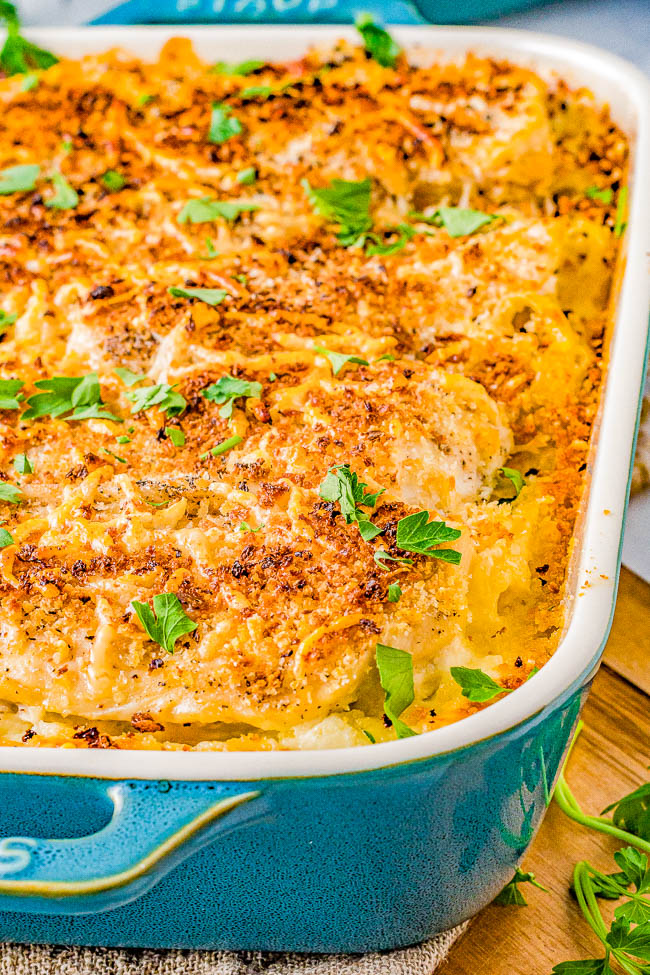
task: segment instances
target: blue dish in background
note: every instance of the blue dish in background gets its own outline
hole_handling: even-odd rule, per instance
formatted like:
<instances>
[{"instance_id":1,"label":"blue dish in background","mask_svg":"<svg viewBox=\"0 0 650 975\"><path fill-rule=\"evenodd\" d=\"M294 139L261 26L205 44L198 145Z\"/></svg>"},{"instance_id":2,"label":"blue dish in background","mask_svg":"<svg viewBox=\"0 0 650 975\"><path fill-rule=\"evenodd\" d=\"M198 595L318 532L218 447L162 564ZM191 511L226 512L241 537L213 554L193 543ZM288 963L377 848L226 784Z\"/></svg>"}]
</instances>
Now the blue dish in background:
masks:
<instances>
[{"instance_id":1,"label":"blue dish in background","mask_svg":"<svg viewBox=\"0 0 650 975\"><path fill-rule=\"evenodd\" d=\"M473 915L496 895L521 859L542 818L606 640L614 604L622 532L643 382L647 335L647 281L645 267L650 208L646 175L650 158L646 83L638 71L604 52L555 38L496 30L415 28L401 30L398 39L458 53L479 47L511 59L562 72L606 99L634 140L636 154L630 178L630 213L624 240L626 267L618 302L602 416L573 587L569 625L553 658L516 692L459 723L420 736L363 748L289 753L201 753L21 748L0 748L0 939L8 941L125 946L352 952L392 948L418 942ZM184 32L215 58L287 55L287 48L328 42L325 30L229 29L203 27ZM174 30L109 28L30 31L34 42L72 56L118 44L151 54Z\"/></svg>"}]
</instances>

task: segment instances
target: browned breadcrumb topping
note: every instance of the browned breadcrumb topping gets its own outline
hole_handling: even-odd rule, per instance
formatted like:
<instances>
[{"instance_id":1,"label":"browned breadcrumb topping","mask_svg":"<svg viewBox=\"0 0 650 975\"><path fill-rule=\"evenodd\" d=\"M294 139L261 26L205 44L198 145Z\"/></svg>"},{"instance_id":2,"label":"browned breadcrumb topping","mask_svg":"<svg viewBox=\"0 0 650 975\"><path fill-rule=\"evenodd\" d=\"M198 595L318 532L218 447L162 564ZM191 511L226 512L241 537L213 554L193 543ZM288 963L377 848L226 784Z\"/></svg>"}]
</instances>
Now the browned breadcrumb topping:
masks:
<instances>
[{"instance_id":1,"label":"browned breadcrumb topping","mask_svg":"<svg viewBox=\"0 0 650 975\"><path fill-rule=\"evenodd\" d=\"M378 640L413 654L416 700L404 717L420 733L456 720L482 706L467 703L448 671L452 665L480 667L512 689L551 656L564 623L566 582L576 519L588 477L590 439L598 404L617 250L616 204L626 171L627 141L591 96L506 62L469 56L463 64L399 63L389 70L345 44L286 64L266 65L247 78L214 73L178 38L150 65L120 51L54 65L29 92L14 78L0 80L0 168L38 162L42 173L34 190L0 196L0 309L17 319L0 334L0 379L22 379L27 400L40 379L97 373L106 409L122 420L23 419L21 409L0 409L0 480L21 489L21 504L0 500L0 521L16 542L0 549L0 743L75 747L264 749L353 745L391 739L373 655ZM303 184L371 178L373 231L389 243L404 222L416 231L393 255L339 243L336 223L313 211ZM419 509L461 530L459 566L412 554L412 564L376 561L380 548L397 559L396 523ZM318 490L330 466L347 463L371 491L384 490L371 514L382 534L368 542ZM173 592L197 627L166 653L143 629L130 604ZM498 218L475 233L457 237L411 216L440 206L478 209ZM257 209L203 223L178 222L186 201L203 198L250 203ZM237 397L230 418L202 393L226 375L260 384L260 396ZM133 413L130 392L167 382L187 405L176 417L157 406ZM215 102L241 124L221 143L208 138ZM78 204L64 210L51 206L55 170L77 191ZM227 293L217 305L169 294L169 287L220 289ZM335 370L316 346L367 360ZM519 470L526 483L516 500L503 466ZM147 376L131 388L114 372L117 367ZM102 178L108 170L121 174L125 186L111 191ZM12 460L24 452L34 472L19 475ZM242 439L223 454L211 450L233 436ZM250 85L270 87L270 95L243 95ZM388 602L388 586L399 581L400 601ZM237 175L253 167L255 180L240 182Z\"/></svg>"}]
</instances>

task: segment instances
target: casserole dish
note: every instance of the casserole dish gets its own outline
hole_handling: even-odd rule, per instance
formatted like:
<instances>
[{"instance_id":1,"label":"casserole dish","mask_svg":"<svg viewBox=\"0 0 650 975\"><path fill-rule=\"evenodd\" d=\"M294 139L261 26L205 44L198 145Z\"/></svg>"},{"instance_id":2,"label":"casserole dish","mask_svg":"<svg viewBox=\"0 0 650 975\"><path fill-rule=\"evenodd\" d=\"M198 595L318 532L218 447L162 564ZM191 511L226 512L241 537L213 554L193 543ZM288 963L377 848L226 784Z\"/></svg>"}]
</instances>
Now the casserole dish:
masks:
<instances>
[{"instance_id":1,"label":"casserole dish","mask_svg":"<svg viewBox=\"0 0 650 975\"><path fill-rule=\"evenodd\" d=\"M647 330L644 267L647 190L640 181L648 161L647 86L637 71L601 52L554 39L497 31L410 29L396 33L406 47L417 43L451 55L469 50L501 55L545 73L555 70L610 102L615 119L631 138L630 222L624 241L627 260L619 297L600 426L591 450L592 479L575 558L566 631L553 659L515 694L457 724L423 735L360 749L269 753L222 754L2 749L3 839L0 845L0 898L3 939L67 943L315 951L362 951L415 943L473 914L499 891L535 833L604 644L612 611L643 372ZM187 32L203 56L289 57L310 44L333 42L341 32L316 29L287 31L204 28ZM146 58L154 55L171 32L153 28L33 32L34 41L73 56L119 44Z\"/></svg>"}]
</instances>

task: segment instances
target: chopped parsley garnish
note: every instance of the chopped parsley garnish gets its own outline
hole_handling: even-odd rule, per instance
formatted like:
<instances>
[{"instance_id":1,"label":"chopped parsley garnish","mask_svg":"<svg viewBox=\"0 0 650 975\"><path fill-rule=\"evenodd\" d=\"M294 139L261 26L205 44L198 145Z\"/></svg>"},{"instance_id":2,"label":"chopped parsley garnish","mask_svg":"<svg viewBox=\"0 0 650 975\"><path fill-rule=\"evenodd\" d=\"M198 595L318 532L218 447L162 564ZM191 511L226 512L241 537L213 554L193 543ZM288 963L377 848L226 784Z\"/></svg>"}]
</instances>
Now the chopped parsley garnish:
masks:
<instances>
[{"instance_id":1,"label":"chopped parsley garnish","mask_svg":"<svg viewBox=\"0 0 650 975\"><path fill-rule=\"evenodd\" d=\"M488 675L479 669L463 667L452 667L450 671L452 678L461 688L461 694L471 702L480 703L488 701L502 693L510 693L512 689L503 687L497 683Z\"/></svg>"},{"instance_id":2,"label":"chopped parsley garnish","mask_svg":"<svg viewBox=\"0 0 650 975\"><path fill-rule=\"evenodd\" d=\"M119 418L105 408L106 404L102 400L98 376L93 372L81 377L54 377L34 382L35 387L47 391L31 396L27 401L28 408L23 415L22 419L36 419L44 416L59 417L66 420L107 419L122 422Z\"/></svg>"},{"instance_id":3,"label":"chopped parsley garnish","mask_svg":"<svg viewBox=\"0 0 650 975\"><path fill-rule=\"evenodd\" d=\"M146 374L138 374L125 367L117 367L113 370L126 386L130 387L138 383L143 381L147 378Z\"/></svg>"},{"instance_id":4,"label":"chopped parsley garnish","mask_svg":"<svg viewBox=\"0 0 650 975\"><path fill-rule=\"evenodd\" d=\"M627 186L622 186L619 190L617 200L615 219L614 233L616 237L621 237L627 225L626 215L628 191Z\"/></svg>"},{"instance_id":5,"label":"chopped parsley garnish","mask_svg":"<svg viewBox=\"0 0 650 975\"><path fill-rule=\"evenodd\" d=\"M0 550L11 545L16 544L13 537L8 530L4 528L0 528Z\"/></svg>"},{"instance_id":6,"label":"chopped parsley garnish","mask_svg":"<svg viewBox=\"0 0 650 975\"><path fill-rule=\"evenodd\" d=\"M515 495L511 498L501 499L500 503L515 500L519 495L522 489L525 485L525 480L518 470L507 467L498 468L503 477L509 480L513 484L515 491Z\"/></svg>"},{"instance_id":7,"label":"chopped parsley garnish","mask_svg":"<svg viewBox=\"0 0 650 975\"><path fill-rule=\"evenodd\" d=\"M370 520L367 512L363 511L361 506L373 508L376 504L377 500L385 489L381 489L375 493L369 493L365 491L367 484L359 481L357 474L350 470L349 464L342 464L331 468L319 487L319 496L324 500L330 502L338 502L346 524L357 523L361 536L365 541L369 541L381 533L382 529L373 524Z\"/></svg>"},{"instance_id":8,"label":"chopped parsley garnish","mask_svg":"<svg viewBox=\"0 0 650 975\"><path fill-rule=\"evenodd\" d=\"M527 906L527 901L518 886L524 883L528 883L548 893L548 889L535 880L535 874L526 872L517 867L514 876L495 899L493 903L498 905L505 906L513 905L518 906Z\"/></svg>"},{"instance_id":9,"label":"chopped parsley garnish","mask_svg":"<svg viewBox=\"0 0 650 975\"><path fill-rule=\"evenodd\" d=\"M408 558L396 557L391 555L383 549L379 549L374 552L373 558L377 565L382 569L388 571L389 567L384 563L389 562L394 562L409 565L413 565L413 560Z\"/></svg>"},{"instance_id":10,"label":"chopped parsley garnish","mask_svg":"<svg viewBox=\"0 0 650 975\"><path fill-rule=\"evenodd\" d=\"M219 253L215 246L211 238L206 238L206 254L202 255L202 259L207 260L211 260L219 256Z\"/></svg>"},{"instance_id":11,"label":"chopped parsley garnish","mask_svg":"<svg viewBox=\"0 0 650 975\"><path fill-rule=\"evenodd\" d=\"M111 457L117 461L122 464L127 464L127 461L106 447L102 447L101 450Z\"/></svg>"},{"instance_id":12,"label":"chopped parsley garnish","mask_svg":"<svg viewBox=\"0 0 650 975\"><path fill-rule=\"evenodd\" d=\"M246 76L264 67L267 62L251 59L238 63L219 62L210 69L212 73L224 74L234 76Z\"/></svg>"},{"instance_id":13,"label":"chopped parsley garnish","mask_svg":"<svg viewBox=\"0 0 650 975\"><path fill-rule=\"evenodd\" d=\"M376 660L381 686L385 693L384 712L393 725L398 738L404 738L414 736L415 732L400 720L400 715L413 703L414 697L413 665L411 654L400 649L378 643L376 647Z\"/></svg>"},{"instance_id":14,"label":"chopped parsley garnish","mask_svg":"<svg viewBox=\"0 0 650 975\"><path fill-rule=\"evenodd\" d=\"M165 433L171 442L175 447L180 447L185 444L186 440L184 432L179 427L165 427Z\"/></svg>"},{"instance_id":15,"label":"chopped parsley garnish","mask_svg":"<svg viewBox=\"0 0 650 975\"><path fill-rule=\"evenodd\" d=\"M149 93L142 93L137 99L136 103L138 107L143 107L152 102L156 97L156 95Z\"/></svg>"},{"instance_id":16,"label":"chopped parsley garnish","mask_svg":"<svg viewBox=\"0 0 650 975\"><path fill-rule=\"evenodd\" d=\"M46 207L63 210L75 208L79 202L79 197L77 193L70 185L66 179L59 171L53 173L50 178L55 190L54 195L49 199L45 201Z\"/></svg>"},{"instance_id":17,"label":"chopped parsley garnish","mask_svg":"<svg viewBox=\"0 0 650 975\"><path fill-rule=\"evenodd\" d=\"M413 227L407 224L400 224L396 227L387 229L385 233L394 235L397 234L397 239L391 242L384 242L376 233L371 233L367 235L368 240L375 241L366 247L366 252L367 256L372 256L377 255L386 256L391 255L400 251L404 248L407 242L412 239L416 232Z\"/></svg>"},{"instance_id":18,"label":"chopped parsley garnish","mask_svg":"<svg viewBox=\"0 0 650 975\"><path fill-rule=\"evenodd\" d=\"M0 482L0 502L4 501L13 504L19 504L23 499L23 495L20 489L15 486L15 485L4 482Z\"/></svg>"},{"instance_id":19,"label":"chopped parsley garnish","mask_svg":"<svg viewBox=\"0 0 650 975\"><path fill-rule=\"evenodd\" d=\"M401 52L400 48L387 31L377 25L369 14L362 14L357 17L355 25L362 37L366 51L382 66L391 68L395 68L397 58Z\"/></svg>"},{"instance_id":20,"label":"chopped parsley garnish","mask_svg":"<svg viewBox=\"0 0 650 975\"><path fill-rule=\"evenodd\" d=\"M222 289L196 288L192 287L190 288L170 287L167 292L172 296L199 300L211 306L216 306L227 297L228 292Z\"/></svg>"},{"instance_id":21,"label":"chopped parsley garnish","mask_svg":"<svg viewBox=\"0 0 650 975\"><path fill-rule=\"evenodd\" d=\"M212 111L210 125L208 135L208 141L213 144L221 144L236 135L242 133L242 125L238 118L233 116L229 107L215 102L212 106Z\"/></svg>"},{"instance_id":22,"label":"chopped parsley garnish","mask_svg":"<svg viewBox=\"0 0 650 975\"><path fill-rule=\"evenodd\" d=\"M25 164L13 166L0 170L0 195L6 195L21 192L28 192L35 189L36 181L40 174L40 166L36 164Z\"/></svg>"},{"instance_id":23,"label":"chopped parsley garnish","mask_svg":"<svg viewBox=\"0 0 650 975\"><path fill-rule=\"evenodd\" d=\"M20 474L32 474L34 470L33 466L25 453L17 455L13 460L13 465L16 471Z\"/></svg>"},{"instance_id":24,"label":"chopped parsley garnish","mask_svg":"<svg viewBox=\"0 0 650 975\"><path fill-rule=\"evenodd\" d=\"M257 176L257 170L253 165L240 171L237 175L237 182L243 185L250 185L256 182Z\"/></svg>"},{"instance_id":25,"label":"chopped parsley garnish","mask_svg":"<svg viewBox=\"0 0 650 975\"><path fill-rule=\"evenodd\" d=\"M258 86L253 86L243 89L238 93L240 98L247 100L255 99L256 98L267 99L273 92L273 87L266 85L262 85Z\"/></svg>"},{"instance_id":26,"label":"chopped parsley garnish","mask_svg":"<svg viewBox=\"0 0 650 975\"><path fill-rule=\"evenodd\" d=\"M242 532L251 533L257 533L262 530L263 526L258 526L257 528L253 528L249 525L247 521L242 521L238 527L238 531Z\"/></svg>"},{"instance_id":27,"label":"chopped parsley garnish","mask_svg":"<svg viewBox=\"0 0 650 975\"><path fill-rule=\"evenodd\" d=\"M193 224L211 222L221 218L230 221L236 220L241 213L255 211L260 209L259 205L245 201L238 200L222 201L215 200L208 197L204 197L187 201L180 212L177 221L182 224L189 222Z\"/></svg>"},{"instance_id":28,"label":"chopped parsley garnish","mask_svg":"<svg viewBox=\"0 0 650 975\"><path fill-rule=\"evenodd\" d=\"M124 435L116 437L116 442L121 445L127 444L132 442L130 437L125 435Z\"/></svg>"},{"instance_id":29,"label":"chopped parsley garnish","mask_svg":"<svg viewBox=\"0 0 650 975\"><path fill-rule=\"evenodd\" d=\"M402 590L398 583L391 583L388 587L388 601L394 603L398 602L402 595Z\"/></svg>"},{"instance_id":30,"label":"chopped parsley garnish","mask_svg":"<svg viewBox=\"0 0 650 975\"><path fill-rule=\"evenodd\" d=\"M475 210L456 207L439 207L433 214L429 215L418 213L411 214L413 219L440 227L444 227L450 236L455 238L472 234L485 225L494 222L498 217Z\"/></svg>"},{"instance_id":31,"label":"chopped parsley garnish","mask_svg":"<svg viewBox=\"0 0 650 975\"><path fill-rule=\"evenodd\" d=\"M372 184L369 178L359 181L349 181L336 178L326 187L313 189L305 178L301 184L307 193L309 201L315 212L327 219L339 224L338 240L344 247L364 242L367 232L372 229L372 219L370 215L370 205Z\"/></svg>"},{"instance_id":32,"label":"chopped parsley garnish","mask_svg":"<svg viewBox=\"0 0 650 975\"><path fill-rule=\"evenodd\" d=\"M31 72L26 74L21 85L21 91L28 92L37 89L40 83L40 78L37 72Z\"/></svg>"},{"instance_id":33,"label":"chopped parsley garnish","mask_svg":"<svg viewBox=\"0 0 650 975\"><path fill-rule=\"evenodd\" d=\"M609 187L601 189L595 186L590 186L585 191L585 196L590 199L595 200L608 206L612 201L613 197L613 190Z\"/></svg>"},{"instance_id":34,"label":"chopped parsley garnish","mask_svg":"<svg viewBox=\"0 0 650 975\"><path fill-rule=\"evenodd\" d=\"M224 454L238 445L243 441L242 437L236 435L223 441L200 456L201 461L207 459L210 455L215 456L219 456Z\"/></svg>"},{"instance_id":35,"label":"chopped parsley garnish","mask_svg":"<svg viewBox=\"0 0 650 975\"><path fill-rule=\"evenodd\" d=\"M149 637L169 653L173 653L176 641L182 636L197 629L197 624L191 620L184 610L177 595L169 593L163 593L153 597L153 611L149 604L132 600L131 605Z\"/></svg>"},{"instance_id":36,"label":"chopped parsley garnish","mask_svg":"<svg viewBox=\"0 0 650 975\"><path fill-rule=\"evenodd\" d=\"M186 399L167 383L135 389L125 395L134 404L131 410L131 415L146 410L156 406L170 417L179 415L184 411L187 405Z\"/></svg>"},{"instance_id":37,"label":"chopped parsley garnish","mask_svg":"<svg viewBox=\"0 0 650 975\"><path fill-rule=\"evenodd\" d=\"M5 42L0 52L0 69L8 76L29 72L35 69L47 69L58 62L58 58L53 54L41 48L24 38L20 33L20 26L16 7L5 0L0 0L0 21L5 23L7 30Z\"/></svg>"},{"instance_id":38,"label":"chopped parsley garnish","mask_svg":"<svg viewBox=\"0 0 650 975\"><path fill-rule=\"evenodd\" d=\"M217 382L202 390L202 395L208 400L221 405L219 411L220 416L225 419L231 419L235 400L241 397L248 398L260 398L262 393L262 386L259 382L242 380L228 375L220 378Z\"/></svg>"},{"instance_id":39,"label":"chopped parsley garnish","mask_svg":"<svg viewBox=\"0 0 650 975\"><path fill-rule=\"evenodd\" d=\"M352 354L344 354L331 351L320 346L316 345L313 350L321 355L325 356L331 364L333 375L337 376L343 367L348 363L352 363L362 365L369 365L369 361Z\"/></svg>"},{"instance_id":40,"label":"chopped parsley garnish","mask_svg":"<svg viewBox=\"0 0 650 975\"><path fill-rule=\"evenodd\" d=\"M73 144L71 140L64 140L61 144L61 151L67 154L71 152L73 148Z\"/></svg>"},{"instance_id":41,"label":"chopped parsley garnish","mask_svg":"<svg viewBox=\"0 0 650 975\"><path fill-rule=\"evenodd\" d=\"M124 188L126 181L122 174L115 170L107 170L101 177L101 181L105 188L110 192L117 192Z\"/></svg>"},{"instance_id":42,"label":"chopped parsley garnish","mask_svg":"<svg viewBox=\"0 0 650 975\"><path fill-rule=\"evenodd\" d=\"M24 385L23 381L18 379L14 380L4 380L0 379L0 410L20 409L21 401L25 398L20 392Z\"/></svg>"},{"instance_id":43,"label":"chopped parsley garnish","mask_svg":"<svg viewBox=\"0 0 650 975\"><path fill-rule=\"evenodd\" d=\"M452 549L440 549L433 547L442 543L458 539L462 533L458 530L450 527L443 521L429 521L429 512L424 510L402 518L397 525L396 544L398 548L455 564L459 564L461 560L461 553Z\"/></svg>"}]
</instances>

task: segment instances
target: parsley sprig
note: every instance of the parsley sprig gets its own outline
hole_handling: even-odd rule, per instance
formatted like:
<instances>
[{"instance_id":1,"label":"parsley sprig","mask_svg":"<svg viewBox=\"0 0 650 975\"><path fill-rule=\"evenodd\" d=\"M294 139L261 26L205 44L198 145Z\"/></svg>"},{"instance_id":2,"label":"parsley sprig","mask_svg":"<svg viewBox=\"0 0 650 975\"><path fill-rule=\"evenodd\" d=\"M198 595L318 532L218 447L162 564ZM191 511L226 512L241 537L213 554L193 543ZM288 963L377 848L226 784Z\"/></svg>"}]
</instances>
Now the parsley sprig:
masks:
<instances>
[{"instance_id":1,"label":"parsley sprig","mask_svg":"<svg viewBox=\"0 0 650 975\"><path fill-rule=\"evenodd\" d=\"M358 181L351 181L334 178L327 187L317 188L311 187L308 181L304 178L301 184L306 192L310 203L315 212L326 219L339 224L338 241L346 247L365 242L366 233L372 229L372 219L370 213L370 204L372 184L369 178Z\"/></svg>"},{"instance_id":2,"label":"parsley sprig","mask_svg":"<svg viewBox=\"0 0 650 975\"><path fill-rule=\"evenodd\" d=\"M255 211L259 209L259 205L245 200L237 200L219 201L206 196L196 199L188 200L183 207L178 216L178 222L182 224L189 223L194 224L212 222L221 218L231 222L236 220L242 213Z\"/></svg>"},{"instance_id":3,"label":"parsley sprig","mask_svg":"<svg viewBox=\"0 0 650 975\"><path fill-rule=\"evenodd\" d=\"M157 407L169 417L178 416L184 411L187 405L185 398L166 382L158 385L137 388L126 393L126 397L134 404L131 410L131 414Z\"/></svg>"},{"instance_id":4,"label":"parsley sprig","mask_svg":"<svg viewBox=\"0 0 650 975\"><path fill-rule=\"evenodd\" d=\"M650 969L650 872L648 861L650 853L650 782L644 785L607 808L601 816L591 816L583 812L567 784L563 768L555 789L554 798L564 813L579 824L612 837L625 845L614 854L617 872L604 873L585 861L580 861L574 868L572 888L585 918L604 947L603 958L562 962L553 968L554 975L615 975L615 964L628 975L646 975ZM598 898L623 901L615 909L613 923L608 927L603 918L598 903ZM613 812L611 820L604 815Z\"/></svg>"},{"instance_id":5,"label":"parsley sprig","mask_svg":"<svg viewBox=\"0 0 650 975\"><path fill-rule=\"evenodd\" d=\"M241 397L246 398L260 398L262 393L262 386L259 382L243 380L228 375L220 378L217 382L202 390L202 395L208 400L221 405L219 411L220 416L225 419L231 419L235 400Z\"/></svg>"},{"instance_id":6,"label":"parsley sprig","mask_svg":"<svg viewBox=\"0 0 650 975\"><path fill-rule=\"evenodd\" d=\"M470 702L479 703L491 700L498 695L505 692L510 693L512 689L503 687L496 682L488 675L479 669L463 667L451 667L450 672L452 677L461 688L461 692Z\"/></svg>"},{"instance_id":7,"label":"parsley sprig","mask_svg":"<svg viewBox=\"0 0 650 975\"><path fill-rule=\"evenodd\" d=\"M394 68L401 49L388 32L376 24L369 14L362 14L357 17L355 24L364 42L365 49L371 57L384 67Z\"/></svg>"},{"instance_id":8,"label":"parsley sprig","mask_svg":"<svg viewBox=\"0 0 650 975\"><path fill-rule=\"evenodd\" d=\"M19 409L24 398L20 391L24 385L23 381L18 379L12 379L8 380L0 380L0 410L6 410Z\"/></svg>"},{"instance_id":9,"label":"parsley sprig","mask_svg":"<svg viewBox=\"0 0 650 975\"><path fill-rule=\"evenodd\" d=\"M47 69L58 62L58 58L53 54L32 43L23 37L20 32L20 25L16 7L5 0L0 0L0 23L6 24L7 34L4 45L0 51L0 69L7 75L27 73L36 69Z\"/></svg>"},{"instance_id":10,"label":"parsley sprig","mask_svg":"<svg viewBox=\"0 0 650 975\"><path fill-rule=\"evenodd\" d=\"M345 354L331 351L319 345L314 345L314 351L328 359L332 368L333 375L337 376L346 364L350 363L369 366L369 361L353 354Z\"/></svg>"},{"instance_id":11,"label":"parsley sprig","mask_svg":"<svg viewBox=\"0 0 650 975\"><path fill-rule=\"evenodd\" d=\"M414 695L413 662L411 654L403 650L378 643L376 647L376 662L379 673L381 686L385 693L384 712L394 728L398 738L404 738L413 736L417 734L400 719L401 714L413 703Z\"/></svg>"},{"instance_id":12,"label":"parsley sprig","mask_svg":"<svg viewBox=\"0 0 650 975\"><path fill-rule=\"evenodd\" d=\"M482 227L495 221L499 217L475 210L457 207L442 206L437 208L432 214L428 215L418 212L411 213L412 219L439 227L444 227L451 237L469 236Z\"/></svg>"},{"instance_id":13,"label":"parsley sprig","mask_svg":"<svg viewBox=\"0 0 650 975\"><path fill-rule=\"evenodd\" d=\"M456 564L461 562L461 553L453 549L443 548L436 548L439 544L458 539L461 535L461 531L448 526L445 521L429 521L429 511L423 510L400 519L397 525L396 544L398 548L407 551Z\"/></svg>"},{"instance_id":14,"label":"parsley sprig","mask_svg":"<svg viewBox=\"0 0 650 975\"><path fill-rule=\"evenodd\" d=\"M515 905L516 906L527 906L527 902L524 895L520 889L520 884L529 883L539 889L548 893L548 889L536 880L533 873L523 871L517 866L514 876L495 899L493 903L503 906Z\"/></svg>"},{"instance_id":15,"label":"parsley sprig","mask_svg":"<svg viewBox=\"0 0 650 975\"><path fill-rule=\"evenodd\" d=\"M379 497L386 489L381 489L374 493L366 492L367 484L359 481L358 475L350 469L350 464L342 464L331 468L319 487L319 495L324 501L339 503L341 512L345 519L346 524L356 523L363 540L369 541L381 533L382 529L372 523L367 512L363 511L363 507L371 508L375 506Z\"/></svg>"},{"instance_id":16,"label":"parsley sprig","mask_svg":"<svg viewBox=\"0 0 650 975\"><path fill-rule=\"evenodd\" d=\"M228 292L223 289L215 289L194 287L182 288L174 286L167 289L168 293L173 297L192 299L196 299L214 307L222 302L228 296Z\"/></svg>"},{"instance_id":17,"label":"parsley sprig","mask_svg":"<svg viewBox=\"0 0 650 975\"><path fill-rule=\"evenodd\" d=\"M22 419L36 419L46 416L68 420L105 419L121 422L121 418L110 412L102 400L99 381L96 373L92 372L81 377L53 377L35 382L37 388L46 391L32 396L27 400L27 409L23 415Z\"/></svg>"},{"instance_id":18,"label":"parsley sprig","mask_svg":"<svg viewBox=\"0 0 650 975\"><path fill-rule=\"evenodd\" d=\"M184 610L177 595L170 593L164 593L153 596L153 609L146 603L132 600L131 605L148 636L170 654L174 652L176 642L180 637L197 629L198 624L191 620Z\"/></svg>"}]
</instances>

